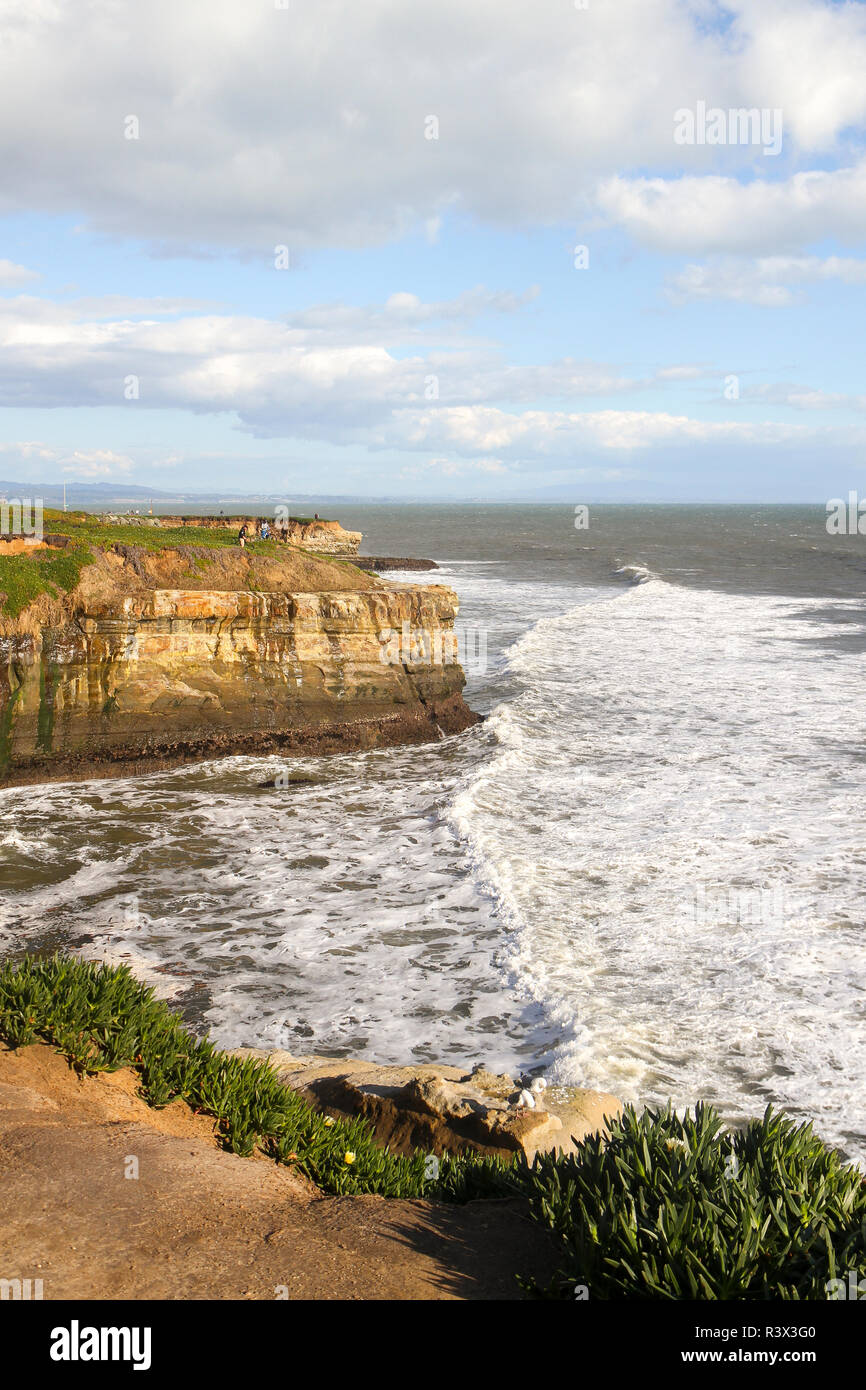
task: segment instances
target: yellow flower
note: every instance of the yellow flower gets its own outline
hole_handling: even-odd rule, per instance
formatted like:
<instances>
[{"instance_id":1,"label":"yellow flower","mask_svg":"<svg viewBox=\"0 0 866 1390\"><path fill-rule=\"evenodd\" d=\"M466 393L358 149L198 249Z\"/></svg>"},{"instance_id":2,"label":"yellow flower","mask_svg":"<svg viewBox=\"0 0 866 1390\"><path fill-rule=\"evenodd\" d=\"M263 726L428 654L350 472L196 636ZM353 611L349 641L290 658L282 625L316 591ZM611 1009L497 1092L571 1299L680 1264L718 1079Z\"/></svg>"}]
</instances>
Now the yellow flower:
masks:
<instances>
[{"instance_id":1,"label":"yellow flower","mask_svg":"<svg viewBox=\"0 0 866 1390\"><path fill-rule=\"evenodd\" d=\"M335 1122L334 1117L328 1116L324 1119L324 1123L326 1127L332 1127Z\"/></svg>"},{"instance_id":2,"label":"yellow flower","mask_svg":"<svg viewBox=\"0 0 866 1390\"><path fill-rule=\"evenodd\" d=\"M344 1162L348 1165L354 1164L356 1156L354 1152L347 1151L344 1156Z\"/></svg>"}]
</instances>

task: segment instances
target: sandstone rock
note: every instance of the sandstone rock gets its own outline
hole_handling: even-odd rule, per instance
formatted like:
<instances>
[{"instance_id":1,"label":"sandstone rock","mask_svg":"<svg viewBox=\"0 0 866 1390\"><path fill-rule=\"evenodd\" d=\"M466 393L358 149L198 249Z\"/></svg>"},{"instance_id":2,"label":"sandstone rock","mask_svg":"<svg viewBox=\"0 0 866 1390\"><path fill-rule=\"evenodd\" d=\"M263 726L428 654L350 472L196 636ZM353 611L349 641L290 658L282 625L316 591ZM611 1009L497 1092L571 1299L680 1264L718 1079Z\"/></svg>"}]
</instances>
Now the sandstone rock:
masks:
<instances>
[{"instance_id":1,"label":"sandstone rock","mask_svg":"<svg viewBox=\"0 0 866 1390\"><path fill-rule=\"evenodd\" d=\"M605 1117L620 1113L620 1102L608 1094L574 1087L550 1088L533 1110L508 1103L520 1090L511 1076L494 1074L481 1066L468 1073L459 1068L428 1065L410 1067L386 1066L362 1061L321 1057L294 1057L287 1053L240 1048L238 1055L266 1058L282 1080L322 1111L366 1118L374 1128L378 1142L406 1155L417 1148L438 1154L470 1151L506 1157L520 1151L532 1158L537 1152L573 1151L577 1140L605 1129Z\"/></svg>"},{"instance_id":2,"label":"sandstone rock","mask_svg":"<svg viewBox=\"0 0 866 1390\"><path fill-rule=\"evenodd\" d=\"M390 585L386 587L300 593L154 588L128 594L111 590L75 600L71 615L56 626L35 624L0 636L0 784L94 775L128 775L199 758L233 754L342 752L391 744L423 742L457 732L479 721L461 698L465 677L457 661L383 661L385 645L405 628L451 639L458 607L455 593L443 586Z\"/></svg>"}]
</instances>

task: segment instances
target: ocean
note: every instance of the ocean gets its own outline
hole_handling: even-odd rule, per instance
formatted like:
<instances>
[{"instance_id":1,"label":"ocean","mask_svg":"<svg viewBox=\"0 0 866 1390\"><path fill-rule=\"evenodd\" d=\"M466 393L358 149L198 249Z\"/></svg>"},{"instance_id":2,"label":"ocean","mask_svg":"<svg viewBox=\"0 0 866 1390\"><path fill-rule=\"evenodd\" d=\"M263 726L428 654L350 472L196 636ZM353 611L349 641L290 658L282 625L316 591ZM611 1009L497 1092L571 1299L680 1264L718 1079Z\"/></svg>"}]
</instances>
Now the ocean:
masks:
<instances>
[{"instance_id":1,"label":"ocean","mask_svg":"<svg viewBox=\"0 0 866 1390\"><path fill-rule=\"evenodd\" d=\"M218 1042L398 1062L484 1063L492 1068L604 1089L639 1105L714 1103L730 1124L779 1106L860 1162L866 1157L866 787L866 537L828 535L823 507L590 506L588 528L576 528L574 507L560 505L318 506L364 534L364 553L433 557L440 571L391 577L450 584L460 596L469 703L488 717L479 727L429 746L290 761L309 780L267 789L282 760L231 758L144 777L2 791L0 954L65 946L87 957L127 962Z\"/></svg>"}]
</instances>

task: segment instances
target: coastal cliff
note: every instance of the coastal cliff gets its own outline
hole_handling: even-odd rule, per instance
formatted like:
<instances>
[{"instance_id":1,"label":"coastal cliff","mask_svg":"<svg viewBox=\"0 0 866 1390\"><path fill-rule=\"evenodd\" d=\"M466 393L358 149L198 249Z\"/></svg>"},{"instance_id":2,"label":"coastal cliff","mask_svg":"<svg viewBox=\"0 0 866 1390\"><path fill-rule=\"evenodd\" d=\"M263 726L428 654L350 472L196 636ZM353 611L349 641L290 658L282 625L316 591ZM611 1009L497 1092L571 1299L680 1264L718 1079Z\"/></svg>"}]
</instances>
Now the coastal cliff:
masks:
<instances>
[{"instance_id":1,"label":"coastal cliff","mask_svg":"<svg viewBox=\"0 0 866 1390\"><path fill-rule=\"evenodd\" d=\"M353 557L357 554L363 537L361 532L345 530L338 521L289 517L286 521L287 538L291 544L319 554ZM255 523L248 515L144 516L125 514L105 514L99 519L103 522L168 530L181 529L228 531L235 535L245 522L251 528ZM282 524L278 516L267 517L271 527L280 528Z\"/></svg>"},{"instance_id":2,"label":"coastal cliff","mask_svg":"<svg viewBox=\"0 0 866 1390\"><path fill-rule=\"evenodd\" d=\"M234 549L204 551L175 547L154 551L117 543L92 557L70 594L46 593L0 624L0 785L146 772L192 760L231 754L338 752L437 739L478 722L462 698L464 675L456 659L457 595L443 586L388 585L346 564L273 549L254 555ZM411 646L393 639L407 630L419 638Z\"/></svg>"}]
</instances>

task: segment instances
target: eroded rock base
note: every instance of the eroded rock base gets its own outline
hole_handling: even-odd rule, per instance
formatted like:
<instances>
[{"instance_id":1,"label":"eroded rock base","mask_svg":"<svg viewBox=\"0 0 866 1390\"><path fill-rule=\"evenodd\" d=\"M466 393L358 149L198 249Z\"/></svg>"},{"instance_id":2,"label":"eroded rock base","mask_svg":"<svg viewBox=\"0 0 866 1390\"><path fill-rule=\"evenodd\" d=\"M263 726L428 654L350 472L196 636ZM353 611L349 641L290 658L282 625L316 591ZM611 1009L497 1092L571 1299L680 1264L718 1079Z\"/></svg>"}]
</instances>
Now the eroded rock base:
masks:
<instances>
[{"instance_id":1,"label":"eroded rock base","mask_svg":"<svg viewBox=\"0 0 866 1390\"><path fill-rule=\"evenodd\" d=\"M395 1152L409 1154L419 1148L435 1154L472 1152L509 1158L519 1151L531 1158L538 1152L573 1152L577 1142L591 1134L606 1131L605 1119L621 1113L620 1101L606 1093L574 1087L551 1087L535 1098L533 1109L520 1102L521 1085L508 1075L494 1074L480 1066L471 1072L440 1065L405 1067L326 1057L294 1057L285 1052L242 1049L239 1054L267 1058L285 1084L300 1092L310 1104L325 1112L348 1116L362 1116L372 1124L378 1141Z\"/></svg>"}]
</instances>

